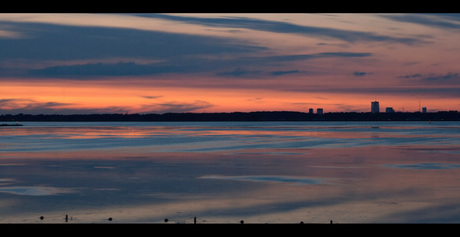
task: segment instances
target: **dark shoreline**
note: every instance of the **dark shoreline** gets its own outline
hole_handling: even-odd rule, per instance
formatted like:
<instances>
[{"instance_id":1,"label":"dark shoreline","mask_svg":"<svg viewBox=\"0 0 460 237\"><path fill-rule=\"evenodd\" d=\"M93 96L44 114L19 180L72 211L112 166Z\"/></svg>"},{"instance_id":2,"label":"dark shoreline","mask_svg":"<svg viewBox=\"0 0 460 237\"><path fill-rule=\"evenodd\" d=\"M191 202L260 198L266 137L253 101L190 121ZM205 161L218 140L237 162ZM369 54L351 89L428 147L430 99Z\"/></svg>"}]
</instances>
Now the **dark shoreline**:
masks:
<instances>
[{"instance_id":1,"label":"dark shoreline","mask_svg":"<svg viewBox=\"0 0 460 237\"><path fill-rule=\"evenodd\" d=\"M426 113L416 112L377 113L364 112L335 112L320 114L313 114L304 112L278 111L268 112L263 111L259 112L242 112L220 113L175 113L153 114L74 114L70 115L52 114L40 114L36 115L28 114L15 114L17 115L6 114L0 115L0 121L22 121L76 121L80 122L87 121L460 121L460 113L457 111L443 111Z\"/></svg>"}]
</instances>

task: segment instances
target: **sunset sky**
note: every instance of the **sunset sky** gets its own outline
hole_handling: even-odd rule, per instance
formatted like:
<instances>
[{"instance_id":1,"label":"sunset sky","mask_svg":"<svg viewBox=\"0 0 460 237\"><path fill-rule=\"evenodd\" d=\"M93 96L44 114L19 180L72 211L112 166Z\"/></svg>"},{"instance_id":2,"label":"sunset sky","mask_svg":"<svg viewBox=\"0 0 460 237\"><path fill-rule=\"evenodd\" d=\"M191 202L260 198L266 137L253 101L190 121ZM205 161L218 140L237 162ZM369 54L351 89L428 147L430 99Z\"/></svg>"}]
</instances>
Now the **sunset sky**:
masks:
<instances>
[{"instance_id":1,"label":"sunset sky","mask_svg":"<svg viewBox=\"0 0 460 237\"><path fill-rule=\"evenodd\" d=\"M2 13L0 19L0 114L43 114L136 113L193 112L306 111L310 108L323 108L325 112L369 112L371 101L379 100L381 111L390 106L397 111L418 111L420 106L427 107L429 112L444 110L460 110L460 14L350 14L210 14L34 14Z\"/></svg>"}]
</instances>

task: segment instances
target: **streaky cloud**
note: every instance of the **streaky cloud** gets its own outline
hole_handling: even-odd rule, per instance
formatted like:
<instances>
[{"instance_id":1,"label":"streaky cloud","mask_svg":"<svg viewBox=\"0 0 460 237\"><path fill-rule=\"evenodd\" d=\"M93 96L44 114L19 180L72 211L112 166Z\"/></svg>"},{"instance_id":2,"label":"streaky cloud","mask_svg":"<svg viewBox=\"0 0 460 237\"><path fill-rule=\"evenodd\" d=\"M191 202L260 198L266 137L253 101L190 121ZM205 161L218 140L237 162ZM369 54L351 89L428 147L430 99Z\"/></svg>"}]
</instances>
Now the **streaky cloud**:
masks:
<instances>
[{"instance_id":1,"label":"streaky cloud","mask_svg":"<svg viewBox=\"0 0 460 237\"><path fill-rule=\"evenodd\" d=\"M295 61L310 60L321 58L331 58L335 57L352 58L371 57L373 53L347 52L322 52L324 53L311 54L289 55L282 55L259 57L241 55L232 59L222 59L218 60L214 59L199 58L181 59L174 59L164 62L149 64L142 64L134 62L102 63L93 63L69 65L59 65L37 69L31 69L27 71L28 76L54 77L57 78L76 78L80 80L86 80L90 78L101 76L130 76L157 75L169 73L184 73L207 72L214 72L216 76L231 77L236 77L255 76L263 74L263 70L251 70L239 67L231 69L227 69L233 65L243 64L249 67L262 67L268 64L276 64ZM276 76L288 73L299 73L299 71L286 71L284 72L270 72L271 75Z\"/></svg>"},{"instance_id":2,"label":"streaky cloud","mask_svg":"<svg viewBox=\"0 0 460 237\"><path fill-rule=\"evenodd\" d=\"M236 53L257 52L267 48L260 46L249 45L246 41L219 37L194 35L183 33L172 33L157 31L150 31L134 29L88 26L66 26L54 24L2 22L2 26L17 30L30 37L20 39L0 38L0 60L22 59L39 60L79 60L101 58L133 58L156 59L164 60L197 54L201 55L225 53Z\"/></svg>"},{"instance_id":3,"label":"streaky cloud","mask_svg":"<svg viewBox=\"0 0 460 237\"><path fill-rule=\"evenodd\" d=\"M349 86L345 85L332 87L328 85L311 86L307 84L299 85L279 85L276 90L283 91L292 92L315 93L327 93L349 95L366 95L379 96L383 95L388 96L399 96L401 95L406 96L410 95L417 96L435 96L440 98L457 97L460 93L460 83L452 83L448 85L448 83L441 84L437 83L429 84L428 82L425 84L420 84L416 85L392 87L393 86L367 87L363 87Z\"/></svg>"},{"instance_id":4,"label":"streaky cloud","mask_svg":"<svg viewBox=\"0 0 460 237\"><path fill-rule=\"evenodd\" d=\"M125 109L120 107L110 107L93 109L85 108L69 108L76 104L69 103L65 103L50 101L45 102L39 101L33 99L25 98L4 98L0 100L0 114L18 114L22 113L33 114L52 114L56 113L65 114L83 114L106 113L124 113L129 112Z\"/></svg>"},{"instance_id":5,"label":"streaky cloud","mask_svg":"<svg viewBox=\"0 0 460 237\"><path fill-rule=\"evenodd\" d=\"M285 71L274 71L270 73L271 75L278 76L289 74L296 74L301 72L298 70L287 70Z\"/></svg>"},{"instance_id":6,"label":"streaky cloud","mask_svg":"<svg viewBox=\"0 0 460 237\"><path fill-rule=\"evenodd\" d=\"M155 99L163 97L164 96L141 96L142 98L151 99Z\"/></svg>"},{"instance_id":7,"label":"streaky cloud","mask_svg":"<svg viewBox=\"0 0 460 237\"><path fill-rule=\"evenodd\" d=\"M447 73L439 73L419 74L419 73L407 75L400 76L397 78L412 79L418 79L421 81L428 82L441 83L445 83L449 84L457 82L460 86L460 77L459 73L455 73L449 72Z\"/></svg>"},{"instance_id":8,"label":"streaky cloud","mask_svg":"<svg viewBox=\"0 0 460 237\"><path fill-rule=\"evenodd\" d=\"M191 112L197 110L205 109L214 106L210 103L205 101L199 100L197 100L193 102L180 102L174 101L159 103L154 103L141 106L143 107L139 110L142 110L144 114L145 113L180 113Z\"/></svg>"},{"instance_id":9,"label":"streaky cloud","mask_svg":"<svg viewBox=\"0 0 460 237\"><path fill-rule=\"evenodd\" d=\"M216 75L221 76L241 77L251 75L256 75L261 73L261 71L255 70L250 70L238 68L235 69L231 71L220 72L216 73Z\"/></svg>"},{"instance_id":10,"label":"streaky cloud","mask_svg":"<svg viewBox=\"0 0 460 237\"><path fill-rule=\"evenodd\" d=\"M373 73L367 72L356 71L352 73L353 75L353 76L357 77L361 77L372 74Z\"/></svg>"},{"instance_id":11,"label":"streaky cloud","mask_svg":"<svg viewBox=\"0 0 460 237\"><path fill-rule=\"evenodd\" d=\"M324 52L322 53L310 54L288 55L265 56L263 57L250 57L243 58L241 59L249 61L266 62L281 62L294 61L307 60L320 58L335 57L368 57L374 55L371 53L347 52Z\"/></svg>"},{"instance_id":12,"label":"streaky cloud","mask_svg":"<svg viewBox=\"0 0 460 237\"><path fill-rule=\"evenodd\" d=\"M55 77L70 76L77 76L80 78L85 78L88 76L126 76L130 75L135 76L160 74L172 72L180 72L185 70L184 67L160 64L139 64L132 62L121 62L117 63L93 63L74 65L61 65L38 69L33 69L28 71L30 75L37 76Z\"/></svg>"},{"instance_id":13,"label":"streaky cloud","mask_svg":"<svg viewBox=\"0 0 460 237\"><path fill-rule=\"evenodd\" d=\"M33 99L25 98L3 98L5 99L0 99L0 109L5 108L21 108L25 109L37 107L37 106L51 108L61 106L72 105L67 103L53 102L39 102Z\"/></svg>"},{"instance_id":14,"label":"streaky cloud","mask_svg":"<svg viewBox=\"0 0 460 237\"><path fill-rule=\"evenodd\" d=\"M458 73L450 73L450 72L446 74L431 75L426 77L425 80L430 81L445 81L456 80L460 79L460 77Z\"/></svg>"},{"instance_id":15,"label":"streaky cloud","mask_svg":"<svg viewBox=\"0 0 460 237\"><path fill-rule=\"evenodd\" d=\"M255 67L262 66L277 64L288 62L298 61L311 60L322 58L356 58L369 57L373 55L372 53L350 52L321 52L323 53L310 54L288 55L262 56L255 56L247 57L243 56L233 61L225 62L228 64L232 64L237 63ZM238 68L228 71L217 72L216 76L228 76L237 77L254 76L263 74L265 72L258 70L252 70ZM295 70L287 70L285 71L275 71L269 72L270 75L275 76L286 74L298 73L301 71Z\"/></svg>"},{"instance_id":16,"label":"streaky cloud","mask_svg":"<svg viewBox=\"0 0 460 237\"><path fill-rule=\"evenodd\" d=\"M400 76L397 78L403 78L407 79L414 78L418 78L422 77L422 75L417 73L418 74L413 74Z\"/></svg>"},{"instance_id":17,"label":"streaky cloud","mask_svg":"<svg viewBox=\"0 0 460 237\"><path fill-rule=\"evenodd\" d=\"M368 32L336 29L323 27L319 27L298 25L286 22L265 20L242 17L212 18L191 17L159 14L141 14L138 16L157 18L174 21L179 21L188 23L197 24L214 27L224 27L241 28L271 32L280 33L299 34L309 36L332 38L348 42L366 41L377 42L389 42L407 44L421 43L420 39L407 37L395 37L375 34Z\"/></svg>"},{"instance_id":18,"label":"streaky cloud","mask_svg":"<svg viewBox=\"0 0 460 237\"><path fill-rule=\"evenodd\" d=\"M460 30L460 14L444 14L405 14L401 15L397 14L387 14L380 16L394 21L410 23L426 26L444 29L449 30Z\"/></svg>"}]
</instances>

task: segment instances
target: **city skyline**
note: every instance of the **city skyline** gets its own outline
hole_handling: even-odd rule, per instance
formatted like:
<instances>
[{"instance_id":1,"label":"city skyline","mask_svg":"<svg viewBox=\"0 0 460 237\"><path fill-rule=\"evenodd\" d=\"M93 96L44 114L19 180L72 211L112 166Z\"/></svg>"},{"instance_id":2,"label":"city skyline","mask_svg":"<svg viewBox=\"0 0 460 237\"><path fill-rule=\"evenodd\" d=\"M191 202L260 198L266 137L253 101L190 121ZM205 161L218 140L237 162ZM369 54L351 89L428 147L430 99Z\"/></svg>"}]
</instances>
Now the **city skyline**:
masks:
<instances>
[{"instance_id":1,"label":"city skyline","mask_svg":"<svg viewBox=\"0 0 460 237\"><path fill-rule=\"evenodd\" d=\"M16 14L1 13L0 21L0 114L47 114L138 113L199 112L301 111L307 113L309 108L320 108L326 112L370 112L369 101L379 101L380 113L390 106L397 112L415 112L426 106L427 112L460 110L460 78L456 62L460 61L460 14L245 14Z\"/></svg>"},{"instance_id":2,"label":"city skyline","mask_svg":"<svg viewBox=\"0 0 460 237\"><path fill-rule=\"evenodd\" d=\"M324 109L320 107L316 108L309 108L304 110L298 111L279 110L267 111L262 110L246 111L221 112L217 112L218 113L249 113L266 112L270 113L271 112L275 113L278 112L295 112L302 113L315 114L320 115L326 113L401 113L399 112L406 113L427 113L432 112L430 113L445 112L458 112L458 110L440 110L436 111L434 110L430 110L425 106L419 108L419 110L411 111L405 111L403 107L402 110L396 110L392 107L385 107L385 112L380 111L380 101L371 101L371 105L369 111L324 111ZM168 113L192 113L190 112L165 112ZM208 113L204 110L200 112L200 110L194 113ZM103 114L110 115L111 113L93 113L94 114ZM131 113L132 114L149 114L149 113ZM77 114L67 114L70 115L79 115ZM121 114L119 113L113 113L111 114ZM216 113L216 112L207 112L210 113ZM9 115L15 115L10 113ZM5 114L0 114L1 115L7 115ZM25 114L21 112L20 114ZM124 113L128 115L129 113ZM161 114L161 113L155 113L157 114ZM156 114L154 113L150 113L151 114ZM53 113L57 115L57 113ZM80 114L83 115L85 114Z\"/></svg>"}]
</instances>

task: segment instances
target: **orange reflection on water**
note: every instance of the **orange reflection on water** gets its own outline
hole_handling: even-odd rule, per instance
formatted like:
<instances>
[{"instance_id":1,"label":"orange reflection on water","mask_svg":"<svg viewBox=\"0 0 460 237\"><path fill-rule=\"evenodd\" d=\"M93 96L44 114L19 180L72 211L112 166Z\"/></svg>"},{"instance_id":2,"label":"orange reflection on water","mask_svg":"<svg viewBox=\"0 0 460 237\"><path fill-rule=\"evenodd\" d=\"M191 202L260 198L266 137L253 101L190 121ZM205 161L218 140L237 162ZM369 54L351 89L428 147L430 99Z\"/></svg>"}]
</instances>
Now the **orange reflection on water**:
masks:
<instances>
[{"instance_id":1,"label":"orange reflection on water","mask_svg":"<svg viewBox=\"0 0 460 237\"><path fill-rule=\"evenodd\" d=\"M0 129L0 136L10 135L11 136L47 135L51 138L66 139L88 139L108 137L133 138L140 138L154 135L162 132L155 128L134 127L126 126L107 126L101 124L101 126L81 126L75 127L71 126L47 127L16 127L14 130L9 127Z\"/></svg>"},{"instance_id":2,"label":"orange reflection on water","mask_svg":"<svg viewBox=\"0 0 460 237\"><path fill-rule=\"evenodd\" d=\"M137 197L133 196L130 203L123 203L114 196L112 202L100 205L97 209L83 205L74 208L72 215L76 217L75 223L100 222L103 216L113 217L115 222L136 222L163 223L164 218L168 218L173 223L191 223L194 215L203 223L236 223L242 219L247 223L327 223L331 220L338 223L403 222L432 222L437 220L449 222L457 221L455 209L441 210L458 205L460 179L458 169L408 169L384 166L390 164L414 164L427 163L458 164L460 147L450 147L451 153L436 153L447 150L442 146L423 147L415 146L398 146L394 147L375 146L363 148L308 149L308 153L286 155L273 151L293 151L288 149L257 149L259 153L231 154L205 153L169 153L81 151L70 154L63 152L24 154L17 153L11 160L2 157L1 162L12 163L21 161L24 166L21 170L37 171L37 167L33 168L27 164L30 160L36 163L37 159L55 159L61 167L74 167L73 162L87 160L94 164L94 169L101 166L96 161L103 161L104 167L112 167L95 172L88 168L72 174L84 178L97 180L108 178L113 173L114 182L122 182L98 188L102 190L111 190L114 186L121 191L129 193L123 183L132 183L131 192L136 192L138 188L143 188L143 194L153 198L147 203L136 203ZM288 181L295 179L317 179L320 183L302 184ZM173 185L181 186L180 182L193 183L193 188L184 188L170 189L165 187ZM151 180L164 180L164 187L149 188ZM58 215L59 210L42 210L49 216ZM135 173L127 170L125 175L123 167L137 167ZM138 178L121 181L118 177L132 177L133 175ZM269 177L276 178L264 181L258 177ZM67 176L69 183L77 176ZM34 222L39 221L29 217L29 221ZM135 180L139 180L140 186L135 185ZM423 211L423 217L416 214ZM166 203L158 200L168 200Z\"/></svg>"},{"instance_id":3,"label":"orange reflection on water","mask_svg":"<svg viewBox=\"0 0 460 237\"><path fill-rule=\"evenodd\" d=\"M204 152L164 152L160 149L145 147L113 147L109 149L92 149L25 152L1 152L0 165L4 190L10 187L17 192L0 193L0 203L8 203L8 195L14 195L24 205L0 206L1 213L12 213L15 219L30 222L40 222L36 217L41 215L52 216L45 220L59 222L58 215L71 208L76 222L102 222L102 216L113 217L115 222L160 222L167 217L173 222L189 222L196 216L208 223L235 223L242 219L247 223L327 223L331 220L338 223L373 222L458 222L460 149L459 145L449 145L433 142L429 145L397 144L385 146L374 143L368 146L341 148L270 147L271 142L263 146L225 150L221 149ZM343 128L340 132L315 131L315 127L276 127L259 129L255 126L250 128L228 127L203 128L199 126L178 126L90 127L60 127L54 130L50 127L24 127L14 131L24 135L49 135L61 130L55 138L81 139L107 137L154 137L162 134L183 136L245 136L287 140L307 137L346 138L368 138L372 136L426 136L422 134L373 132L371 128L352 133ZM17 194L21 187L36 191L36 187L62 188L74 192L46 196L53 206L33 207L27 195ZM192 147L197 144L191 140L186 146ZM0 222L7 222L13 220L3 217ZM105 200L108 194L111 202Z\"/></svg>"}]
</instances>

